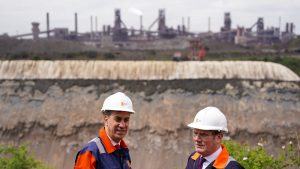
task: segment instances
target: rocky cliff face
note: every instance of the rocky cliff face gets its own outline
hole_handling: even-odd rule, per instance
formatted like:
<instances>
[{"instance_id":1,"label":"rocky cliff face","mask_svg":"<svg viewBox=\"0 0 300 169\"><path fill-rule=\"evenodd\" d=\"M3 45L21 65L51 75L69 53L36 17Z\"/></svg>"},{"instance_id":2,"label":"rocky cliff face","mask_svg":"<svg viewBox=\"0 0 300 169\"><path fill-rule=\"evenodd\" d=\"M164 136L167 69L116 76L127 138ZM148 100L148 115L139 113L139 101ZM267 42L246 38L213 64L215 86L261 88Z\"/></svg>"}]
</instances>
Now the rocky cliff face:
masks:
<instances>
[{"instance_id":1,"label":"rocky cliff face","mask_svg":"<svg viewBox=\"0 0 300 169\"><path fill-rule=\"evenodd\" d=\"M145 80L120 80L88 79L84 80L76 79L71 80L61 79L32 79L22 80L18 79L0 80L0 143L20 144L25 142L29 143L30 147L41 160L58 169L72 168L77 150L85 143L96 136L103 123L102 117L99 111L105 98L114 92L123 91L132 98L135 109L137 113L132 116L130 123L130 130L126 139L131 152L133 163L133 168L142 169L164 168L169 169L184 168L189 155L193 150L193 145L191 137L191 131L186 126L194 117L198 110L211 105L219 107L228 118L229 137L240 142L245 142L255 146L259 142L263 143L267 149L273 152L286 142L295 139L295 135L300 129L300 85L299 81L210 79L202 78L203 79Z\"/></svg>"}]
</instances>

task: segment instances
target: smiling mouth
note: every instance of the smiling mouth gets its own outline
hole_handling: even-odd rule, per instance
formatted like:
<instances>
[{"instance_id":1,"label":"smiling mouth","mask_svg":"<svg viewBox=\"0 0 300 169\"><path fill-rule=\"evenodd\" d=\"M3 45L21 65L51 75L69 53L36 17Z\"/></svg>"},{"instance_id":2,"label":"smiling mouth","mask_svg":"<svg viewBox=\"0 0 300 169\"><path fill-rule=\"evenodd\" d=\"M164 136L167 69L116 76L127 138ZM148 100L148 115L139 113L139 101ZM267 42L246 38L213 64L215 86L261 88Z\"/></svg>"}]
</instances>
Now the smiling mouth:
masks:
<instances>
[{"instance_id":1,"label":"smiling mouth","mask_svg":"<svg viewBox=\"0 0 300 169\"><path fill-rule=\"evenodd\" d=\"M116 133L118 133L123 134L127 132L124 130L117 130Z\"/></svg>"}]
</instances>

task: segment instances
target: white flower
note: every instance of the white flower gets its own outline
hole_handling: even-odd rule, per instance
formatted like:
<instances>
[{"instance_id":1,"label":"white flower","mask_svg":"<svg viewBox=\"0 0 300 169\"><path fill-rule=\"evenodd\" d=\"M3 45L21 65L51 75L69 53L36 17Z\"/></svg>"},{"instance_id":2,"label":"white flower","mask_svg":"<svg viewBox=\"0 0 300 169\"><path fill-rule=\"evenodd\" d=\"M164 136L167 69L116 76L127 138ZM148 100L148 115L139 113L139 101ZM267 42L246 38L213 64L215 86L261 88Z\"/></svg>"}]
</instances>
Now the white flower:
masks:
<instances>
[{"instance_id":1,"label":"white flower","mask_svg":"<svg viewBox=\"0 0 300 169\"><path fill-rule=\"evenodd\" d=\"M243 160L248 160L248 157L243 157Z\"/></svg>"},{"instance_id":2,"label":"white flower","mask_svg":"<svg viewBox=\"0 0 300 169\"><path fill-rule=\"evenodd\" d=\"M290 145L294 143L292 142L291 140L289 143Z\"/></svg>"},{"instance_id":3,"label":"white flower","mask_svg":"<svg viewBox=\"0 0 300 169\"><path fill-rule=\"evenodd\" d=\"M283 144L282 149L285 149L285 146Z\"/></svg>"},{"instance_id":4,"label":"white flower","mask_svg":"<svg viewBox=\"0 0 300 169\"><path fill-rule=\"evenodd\" d=\"M259 142L258 141L257 145L263 147L263 144Z\"/></svg>"}]
</instances>

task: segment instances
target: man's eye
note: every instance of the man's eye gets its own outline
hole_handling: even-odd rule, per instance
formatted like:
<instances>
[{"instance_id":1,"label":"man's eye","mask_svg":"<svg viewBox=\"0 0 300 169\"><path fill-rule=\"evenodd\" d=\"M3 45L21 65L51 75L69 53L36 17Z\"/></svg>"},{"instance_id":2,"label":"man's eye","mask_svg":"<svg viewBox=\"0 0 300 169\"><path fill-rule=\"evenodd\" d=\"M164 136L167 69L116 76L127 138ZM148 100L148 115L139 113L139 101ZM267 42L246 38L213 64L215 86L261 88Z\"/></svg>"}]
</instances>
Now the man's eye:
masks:
<instances>
[{"instance_id":1,"label":"man's eye","mask_svg":"<svg viewBox=\"0 0 300 169\"><path fill-rule=\"evenodd\" d=\"M120 122L122 119L118 117L116 117L115 120L116 122Z\"/></svg>"}]
</instances>

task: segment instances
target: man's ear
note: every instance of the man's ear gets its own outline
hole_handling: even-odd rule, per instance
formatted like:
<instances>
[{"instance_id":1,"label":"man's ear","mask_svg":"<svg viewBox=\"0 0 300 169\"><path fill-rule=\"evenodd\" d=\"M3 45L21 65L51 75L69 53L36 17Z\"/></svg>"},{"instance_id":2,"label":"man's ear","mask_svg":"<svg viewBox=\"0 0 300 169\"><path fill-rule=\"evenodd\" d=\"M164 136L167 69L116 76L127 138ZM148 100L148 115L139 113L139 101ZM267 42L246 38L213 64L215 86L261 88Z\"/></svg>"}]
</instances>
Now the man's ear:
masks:
<instances>
[{"instance_id":1,"label":"man's ear","mask_svg":"<svg viewBox=\"0 0 300 169\"><path fill-rule=\"evenodd\" d=\"M217 135L218 140L220 140L220 142L221 142L224 136L224 133L222 132L218 134Z\"/></svg>"},{"instance_id":2,"label":"man's ear","mask_svg":"<svg viewBox=\"0 0 300 169\"><path fill-rule=\"evenodd\" d=\"M109 116L108 115L104 115L103 118L104 120L104 124L107 125L107 120L108 122Z\"/></svg>"}]
</instances>

